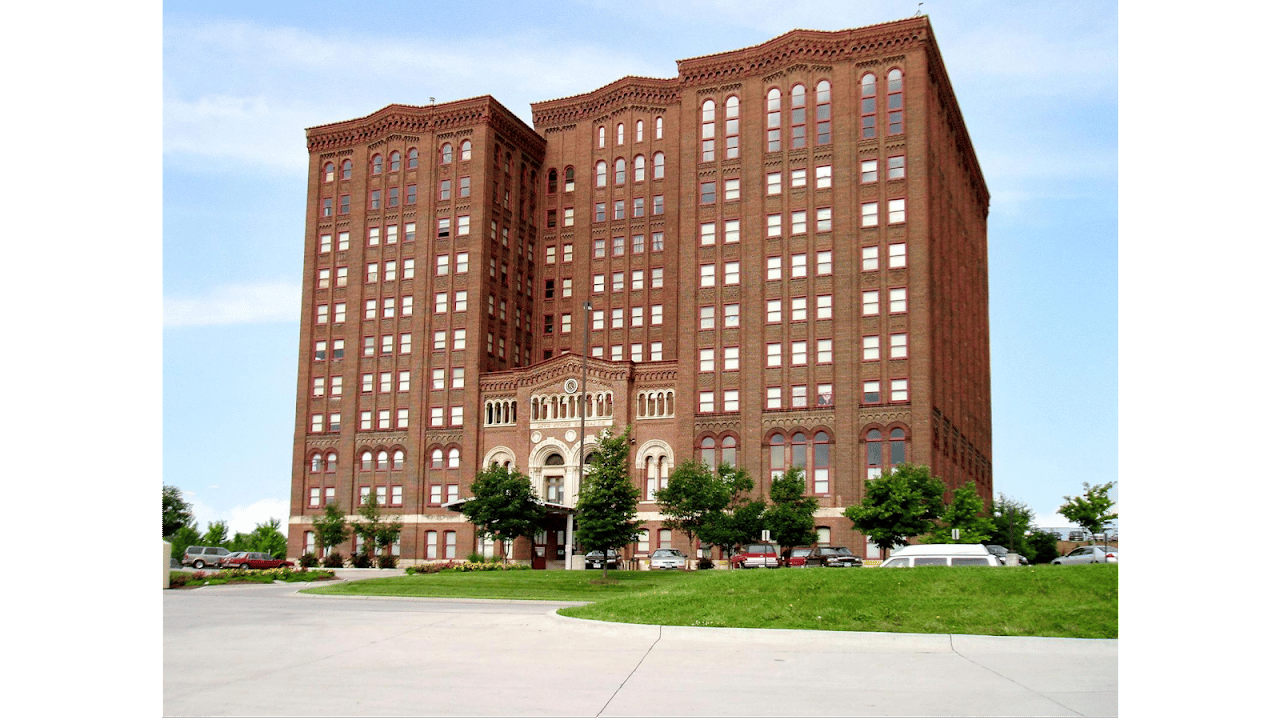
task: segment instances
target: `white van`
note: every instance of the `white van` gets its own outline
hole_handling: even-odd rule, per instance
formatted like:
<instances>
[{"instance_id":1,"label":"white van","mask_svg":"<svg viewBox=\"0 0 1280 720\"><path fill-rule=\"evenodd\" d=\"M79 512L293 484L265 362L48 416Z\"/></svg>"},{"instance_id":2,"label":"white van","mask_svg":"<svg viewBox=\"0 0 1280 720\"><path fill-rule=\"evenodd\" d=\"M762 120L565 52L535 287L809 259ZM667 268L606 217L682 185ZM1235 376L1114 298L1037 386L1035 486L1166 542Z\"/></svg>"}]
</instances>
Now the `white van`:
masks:
<instances>
[{"instance_id":1,"label":"white van","mask_svg":"<svg viewBox=\"0 0 1280 720\"><path fill-rule=\"evenodd\" d=\"M943 566L999 566L1000 562L997 556L990 553L983 544L923 544L907 546L901 549L880 565L881 568L900 567Z\"/></svg>"}]
</instances>

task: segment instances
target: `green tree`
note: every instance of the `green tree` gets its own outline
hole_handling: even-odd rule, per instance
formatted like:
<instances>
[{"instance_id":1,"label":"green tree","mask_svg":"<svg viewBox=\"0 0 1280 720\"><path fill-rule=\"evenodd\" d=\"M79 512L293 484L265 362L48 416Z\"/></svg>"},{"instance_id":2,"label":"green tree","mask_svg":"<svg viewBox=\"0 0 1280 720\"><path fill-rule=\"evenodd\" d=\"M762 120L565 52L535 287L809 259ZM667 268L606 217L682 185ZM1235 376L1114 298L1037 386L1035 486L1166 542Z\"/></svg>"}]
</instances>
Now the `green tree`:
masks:
<instances>
[{"instance_id":1,"label":"green tree","mask_svg":"<svg viewBox=\"0 0 1280 720\"><path fill-rule=\"evenodd\" d=\"M228 532L226 521L210 521L202 538L202 544L209 546L224 546L228 544L227 532Z\"/></svg>"},{"instance_id":2,"label":"green tree","mask_svg":"<svg viewBox=\"0 0 1280 720\"><path fill-rule=\"evenodd\" d=\"M928 466L904 463L897 466L889 473L880 478L867 481L862 502L847 508L844 514L852 521L855 528L872 539L883 551L904 543L907 538L918 536L930 530L943 510L944 484L932 475Z\"/></svg>"},{"instance_id":3,"label":"green tree","mask_svg":"<svg viewBox=\"0 0 1280 720\"><path fill-rule=\"evenodd\" d=\"M198 530L193 526L183 526L176 531L170 540L171 544L171 554L173 558L181 561L187 547L201 544L202 537Z\"/></svg>"},{"instance_id":4,"label":"green tree","mask_svg":"<svg viewBox=\"0 0 1280 720\"><path fill-rule=\"evenodd\" d=\"M545 507L538 502L528 477L517 470L513 471L492 462L489 468L478 474L470 486L474 498L462 505L461 511L483 534L500 540L507 549L518 536L532 537L539 530L546 515ZM502 561L506 562L506 552Z\"/></svg>"},{"instance_id":5,"label":"green tree","mask_svg":"<svg viewBox=\"0 0 1280 720\"><path fill-rule=\"evenodd\" d=\"M735 548L758 539L761 535L764 528L764 513L767 505L762 501L743 498L735 498L724 512L711 516L700 530L700 538L706 543L720 548L726 556L731 556ZM751 490L749 485L745 490Z\"/></svg>"},{"instance_id":6,"label":"green tree","mask_svg":"<svg viewBox=\"0 0 1280 720\"><path fill-rule=\"evenodd\" d=\"M924 541L930 543L987 543L996 532L996 527L986 511L985 504L977 492L975 482L971 481L965 485L954 490L952 502L946 506L940 515L938 524L925 536ZM952 539L952 530L959 530L959 539Z\"/></svg>"},{"instance_id":7,"label":"green tree","mask_svg":"<svg viewBox=\"0 0 1280 720\"><path fill-rule=\"evenodd\" d=\"M257 552L263 552L276 559L283 559L287 551L287 539L280 529L281 520L274 518L269 518L265 522L257 524L249 537L250 550Z\"/></svg>"},{"instance_id":8,"label":"green tree","mask_svg":"<svg viewBox=\"0 0 1280 720\"><path fill-rule=\"evenodd\" d=\"M996 529L993 542L1004 546L1011 552L1030 558L1031 554L1027 539L1027 535L1033 525L1034 513L1029 505L1007 497L1001 493L997 497L992 510L992 519Z\"/></svg>"},{"instance_id":9,"label":"green tree","mask_svg":"<svg viewBox=\"0 0 1280 720\"><path fill-rule=\"evenodd\" d=\"M723 529L725 512L739 494L751 488L753 483L746 472L723 463L714 471L704 463L686 459L670 474L667 487L655 492L655 499L666 518L663 523L664 527L678 530L687 535L691 549L695 535L706 544L714 545L719 544L705 535L707 531L716 532L712 525Z\"/></svg>"},{"instance_id":10,"label":"green tree","mask_svg":"<svg viewBox=\"0 0 1280 720\"><path fill-rule=\"evenodd\" d=\"M763 524L770 532L771 538L783 548L783 558L789 558L792 547L812 545L817 539L813 517L818 505L817 498L805 495L807 485L801 470L792 466L771 483L769 492L771 504L763 513Z\"/></svg>"},{"instance_id":11,"label":"green tree","mask_svg":"<svg viewBox=\"0 0 1280 720\"><path fill-rule=\"evenodd\" d=\"M636 519L639 491L630 479L629 464L630 447L629 440L631 428L627 427L622 433L615 435L606 430L602 431L596 453L597 458L582 482L576 507L577 540L587 552L616 549L637 540L642 523ZM607 578L608 562L604 562L602 578Z\"/></svg>"},{"instance_id":12,"label":"green tree","mask_svg":"<svg viewBox=\"0 0 1280 720\"><path fill-rule=\"evenodd\" d=\"M352 532L362 540L364 548L364 554L372 558L398 539L403 526L398 517L392 516L384 518L374 492L369 492L358 512L359 519L351 522Z\"/></svg>"},{"instance_id":13,"label":"green tree","mask_svg":"<svg viewBox=\"0 0 1280 720\"><path fill-rule=\"evenodd\" d=\"M321 555L326 554L341 544L348 537L348 526L345 514L336 503L331 502L326 505L323 515L312 519L312 526L321 548Z\"/></svg>"},{"instance_id":14,"label":"green tree","mask_svg":"<svg viewBox=\"0 0 1280 720\"><path fill-rule=\"evenodd\" d=\"M1035 564L1051 562L1055 558L1059 556L1058 547L1059 538L1056 533L1037 528L1031 531L1026 537L1026 556L1029 563Z\"/></svg>"},{"instance_id":15,"label":"green tree","mask_svg":"<svg viewBox=\"0 0 1280 720\"><path fill-rule=\"evenodd\" d=\"M178 532L181 528L195 525L195 518L191 505L184 500L180 489L174 486L165 485L162 489L162 537L167 538Z\"/></svg>"},{"instance_id":16,"label":"green tree","mask_svg":"<svg viewBox=\"0 0 1280 720\"><path fill-rule=\"evenodd\" d=\"M1118 518L1118 514L1109 512L1114 504L1108 494L1115 485L1114 481L1099 485L1083 484L1084 492L1082 496L1064 496L1065 503L1058 509L1058 513L1068 520L1078 525L1092 534L1101 533L1105 527Z\"/></svg>"}]
</instances>

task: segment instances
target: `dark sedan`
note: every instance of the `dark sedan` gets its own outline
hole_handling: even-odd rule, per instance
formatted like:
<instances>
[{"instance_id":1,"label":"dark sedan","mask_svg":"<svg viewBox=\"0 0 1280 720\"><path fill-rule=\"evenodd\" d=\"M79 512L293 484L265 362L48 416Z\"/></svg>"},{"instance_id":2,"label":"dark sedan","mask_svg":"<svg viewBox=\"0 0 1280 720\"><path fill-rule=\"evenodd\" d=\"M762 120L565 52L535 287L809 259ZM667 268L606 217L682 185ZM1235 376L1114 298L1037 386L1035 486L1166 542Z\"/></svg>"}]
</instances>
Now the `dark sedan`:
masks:
<instances>
[{"instance_id":1,"label":"dark sedan","mask_svg":"<svg viewBox=\"0 0 1280 720\"><path fill-rule=\"evenodd\" d=\"M805 562L806 566L839 567L863 567L863 561L861 557L853 554L848 548L840 546L834 547L818 547L812 548Z\"/></svg>"}]
</instances>

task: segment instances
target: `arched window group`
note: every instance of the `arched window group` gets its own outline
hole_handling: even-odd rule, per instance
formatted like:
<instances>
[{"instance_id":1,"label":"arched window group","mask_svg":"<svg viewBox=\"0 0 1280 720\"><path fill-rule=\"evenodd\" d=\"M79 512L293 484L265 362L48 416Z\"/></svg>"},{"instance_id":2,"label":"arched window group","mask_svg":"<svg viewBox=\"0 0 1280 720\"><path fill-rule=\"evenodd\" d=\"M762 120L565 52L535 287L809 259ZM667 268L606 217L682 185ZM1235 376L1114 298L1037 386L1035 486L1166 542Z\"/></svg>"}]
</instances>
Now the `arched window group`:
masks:
<instances>
[{"instance_id":1,"label":"arched window group","mask_svg":"<svg viewBox=\"0 0 1280 720\"><path fill-rule=\"evenodd\" d=\"M643 142L645 133L645 119L636 119L634 126L634 134L632 142ZM614 126L615 146L621 146L626 143L625 132L625 123L619 122ZM596 147L602 149L606 147L606 127L602 125L596 127ZM654 139L659 140L663 138L663 119L661 115L654 119Z\"/></svg>"},{"instance_id":2,"label":"arched window group","mask_svg":"<svg viewBox=\"0 0 1280 720\"><path fill-rule=\"evenodd\" d=\"M905 429L901 427L892 427L887 432L877 428L868 429L864 435L866 479L878 478L898 465L906 462L908 437Z\"/></svg>"},{"instance_id":3,"label":"arched window group","mask_svg":"<svg viewBox=\"0 0 1280 720\"><path fill-rule=\"evenodd\" d=\"M886 74L886 131L889 136L903 133L905 128L904 117L903 74L899 68L893 68ZM859 98L859 107L860 127L858 135L859 139L870 139L876 137L878 84L875 74L868 72L862 76L860 83Z\"/></svg>"},{"instance_id":4,"label":"arched window group","mask_svg":"<svg viewBox=\"0 0 1280 720\"><path fill-rule=\"evenodd\" d=\"M309 461L309 469L311 473L333 473L337 471L338 456L336 452L331 450L326 452L316 452L311 455Z\"/></svg>"},{"instance_id":5,"label":"arched window group","mask_svg":"<svg viewBox=\"0 0 1280 720\"><path fill-rule=\"evenodd\" d=\"M487 400L485 404L485 426L516 424L517 420L517 403L514 398Z\"/></svg>"},{"instance_id":6,"label":"arched window group","mask_svg":"<svg viewBox=\"0 0 1280 720\"><path fill-rule=\"evenodd\" d=\"M440 164L451 164L454 160L454 148L451 142L446 142L441 146L440 153ZM469 161L471 157L472 142L467 138L460 143L458 156L460 161Z\"/></svg>"},{"instance_id":7,"label":"arched window group","mask_svg":"<svg viewBox=\"0 0 1280 720\"><path fill-rule=\"evenodd\" d=\"M831 475L830 458L831 436L824 430L817 430L810 433L804 430L795 430L788 435L781 432L774 432L768 437L770 478L775 479L784 473L789 467L797 467L806 481L809 493L817 495L826 495L831 493L830 482Z\"/></svg>"},{"instance_id":8,"label":"arched window group","mask_svg":"<svg viewBox=\"0 0 1280 720\"><path fill-rule=\"evenodd\" d=\"M646 171L647 159L642 153L631 159L633 171L632 177L634 182L644 182L646 178ZM613 165L613 185L622 185L626 183L627 177L627 158L617 157ZM659 151L653 154L652 163L652 179L659 180L665 178L665 156L663 152ZM595 186L602 188L608 184L608 165L604 159L596 162L595 171ZM571 179L567 179L565 191L571 191Z\"/></svg>"},{"instance_id":9,"label":"arched window group","mask_svg":"<svg viewBox=\"0 0 1280 720\"><path fill-rule=\"evenodd\" d=\"M567 394L559 393L530 397L530 421L539 421L577 418L581 417L579 409L584 397L580 394ZM585 418L605 418L613 416L613 398L610 392L587 393L585 397Z\"/></svg>"},{"instance_id":10,"label":"arched window group","mask_svg":"<svg viewBox=\"0 0 1280 720\"><path fill-rule=\"evenodd\" d=\"M360 452L358 470L363 471L375 471L402 470L404 466L405 453L403 449L397 448L378 448L376 449L365 449Z\"/></svg>"},{"instance_id":11,"label":"arched window group","mask_svg":"<svg viewBox=\"0 0 1280 720\"><path fill-rule=\"evenodd\" d=\"M658 490L666 488L671 467L671 456L661 449L653 448L643 458L645 485L645 492L644 497L646 501L653 501Z\"/></svg>"},{"instance_id":12,"label":"arched window group","mask_svg":"<svg viewBox=\"0 0 1280 720\"><path fill-rule=\"evenodd\" d=\"M727 434L722 437L708 436L702 438L697 447L697 459L709 467L716 468L721 464L726 464L737 468L737 456L738 440L733 434Z\"/></svg>"},{"instance_id":13,"label":"arched window group","mask_svg":"<svg viewBox=\"0 0 1280 720\"><path fill-rule=\"evenodd\" d=\"M667 389L661 390L642 390L637 393L637 418L673 417L675 413L674 400L674 391Z\"/></svg>"}]
</instances>

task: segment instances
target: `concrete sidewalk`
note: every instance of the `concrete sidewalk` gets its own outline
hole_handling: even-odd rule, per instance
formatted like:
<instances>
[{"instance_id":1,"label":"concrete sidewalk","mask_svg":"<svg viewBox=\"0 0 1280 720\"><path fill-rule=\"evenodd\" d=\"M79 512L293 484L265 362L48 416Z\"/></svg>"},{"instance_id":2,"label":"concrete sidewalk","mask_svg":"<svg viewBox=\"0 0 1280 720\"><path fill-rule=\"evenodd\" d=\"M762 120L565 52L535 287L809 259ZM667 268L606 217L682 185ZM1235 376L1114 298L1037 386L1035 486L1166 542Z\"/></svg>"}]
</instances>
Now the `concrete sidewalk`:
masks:
<instances>
[{"instance_id":1,"label":"concrete sidewalk","mask_svg":"<svg viewBox=\"0 0 1280 720\"><path fill-rule=\"evenodd\" d=\"M1115 716L1118 712L1117 667L1118 641L672 627L613 624L559 617L553 611L570 603L335 597L296 594L297 585L275 584L164 591L164 715L169 716L669 716Z\"/></svg>"}]
</instances>

